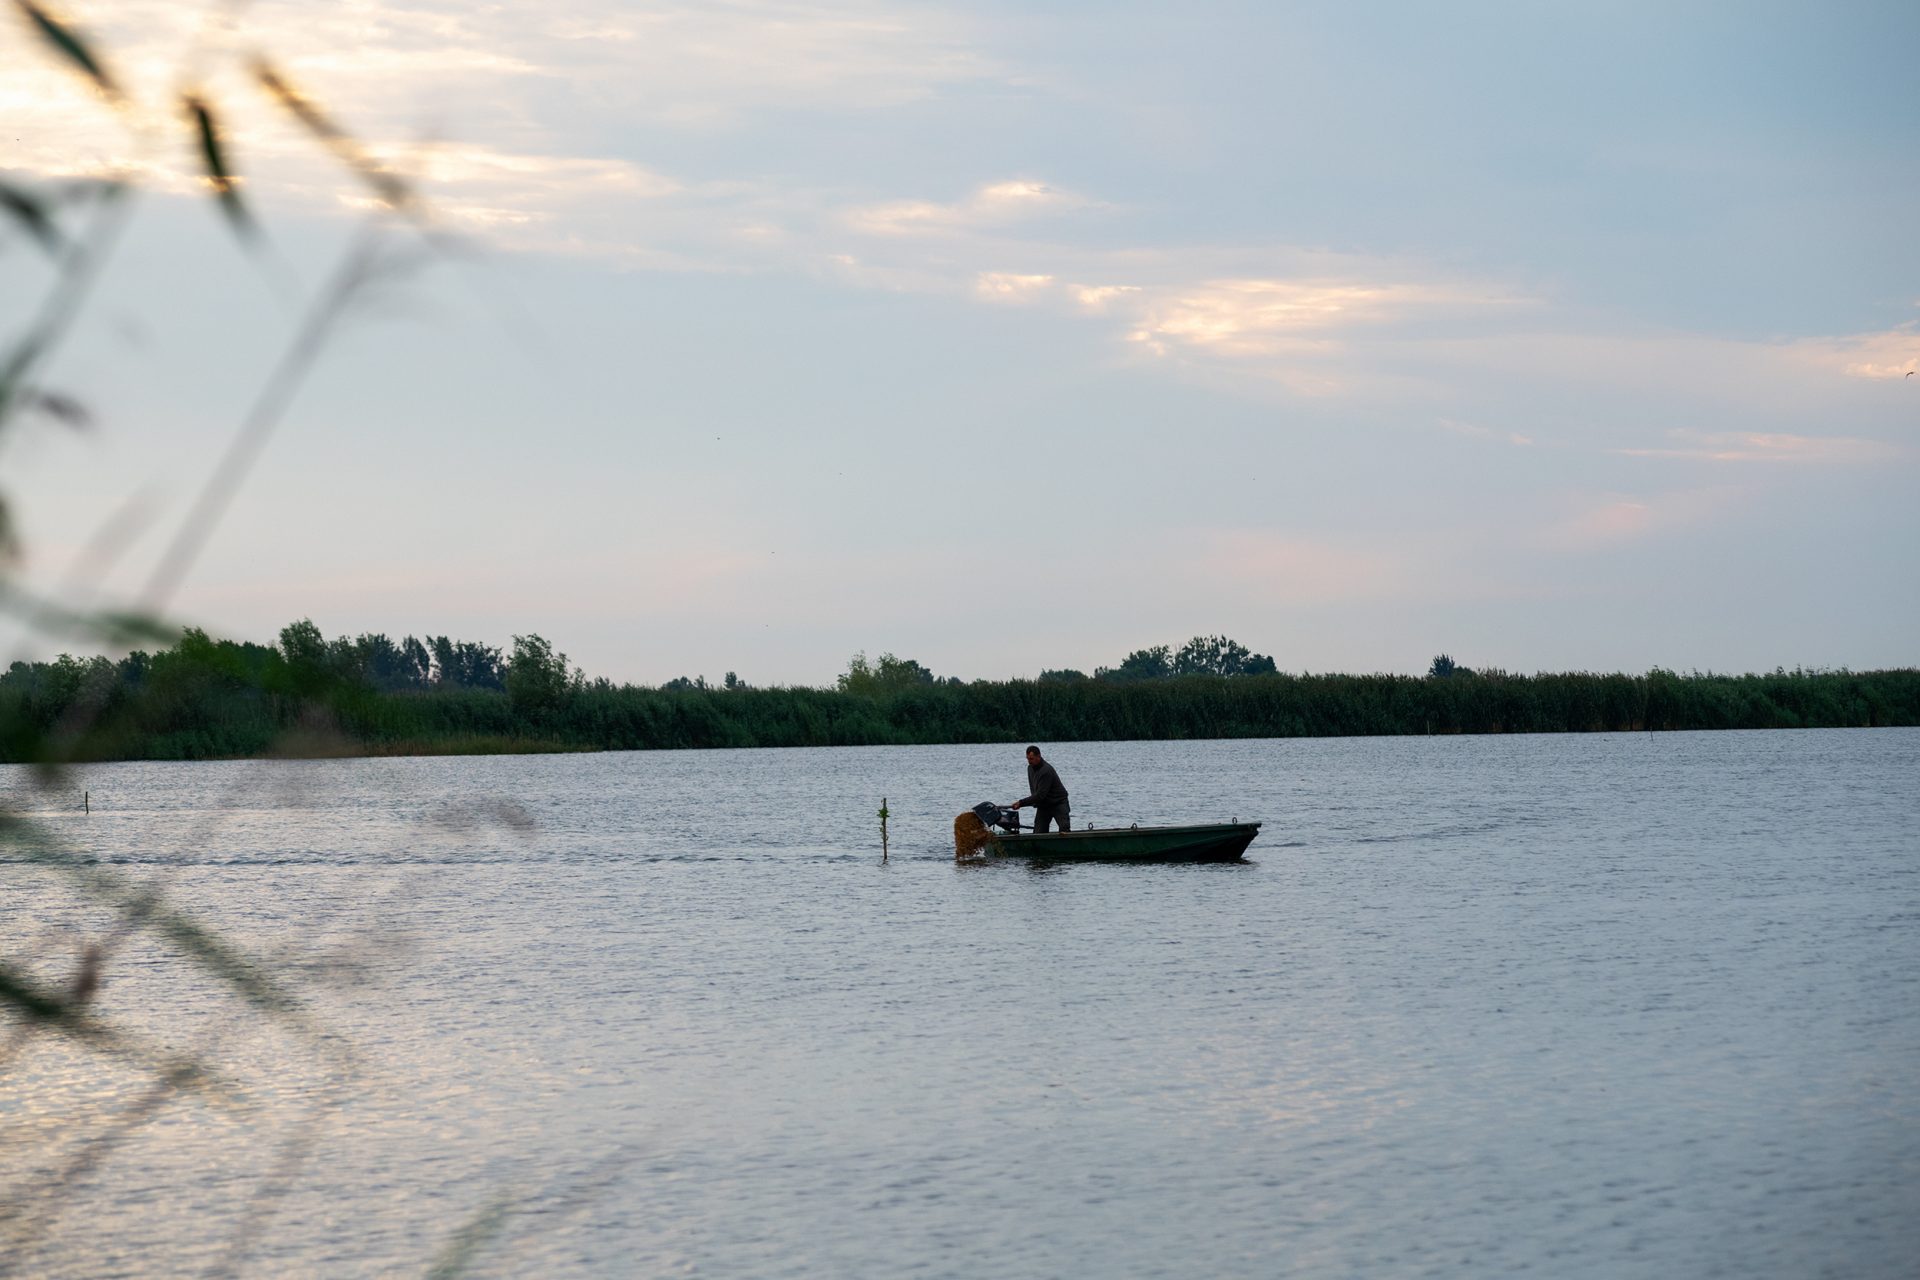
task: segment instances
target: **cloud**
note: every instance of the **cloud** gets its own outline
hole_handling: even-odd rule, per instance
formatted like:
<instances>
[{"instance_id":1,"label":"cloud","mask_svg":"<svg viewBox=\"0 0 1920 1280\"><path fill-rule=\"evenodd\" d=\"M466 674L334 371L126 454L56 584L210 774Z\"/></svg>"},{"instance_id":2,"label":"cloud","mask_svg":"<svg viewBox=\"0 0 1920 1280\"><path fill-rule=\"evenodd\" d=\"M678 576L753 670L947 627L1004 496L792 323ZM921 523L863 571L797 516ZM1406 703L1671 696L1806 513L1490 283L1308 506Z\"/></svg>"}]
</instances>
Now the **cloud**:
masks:
<instances>
[{"instance_id":1,"label":"cloud","mask_svg":"<svg viewBox=\"0 0 1920 1280\"><path fill-rule=\"evenodd\" d=\"M730 3L655 3L642 10L609 0L603 3L572 3L547 12L540 24L554 39L570 41L573 49L553 52L556 61L604 75L605 85L641 117L685 125L728 126L759 110L880 110L924 99L951 86L1006 76L982 51L971 24L949 11L923 6L906 7L875 0L734 0ZM518 10L505 10L499 25L509 28L519 20Z\"/></svg>"},{"instance_id":2,"label":"cloud","mask_svg":"<svg viewBox=\"0 0 1920 1280\"><path fill-rule=\"evenodd\" d=\"M1120 207L1029 172L979 175L951 201L824 189L774 177L721 183L652 166L617 142L637 131L741 129L780 113L881 111L974 83L1023 84L1022 74L989 58L974 20L936 7L899 8L876 0L739 0L719 5L670 0L638 10L612 0L566 0L536 9L490 6L426 10L381 0L315 7L279 0L247 8L232 30L207 39L219 69L207 86L226 117L249 194L333 206L364 195L243 77L235 53L265 47L386 161L420 176L431 201L453 221L506 249L600 257L638 270L813 271L849 286L1048 307L1107 328L1121 349L1183 377L1231 384L1249 394L1439 403L1497 384L1674 395L1778 416L1791 396L1815 403L1824 377L1892 381L1920 367L1920 331L1913 323L1874 333L1761 343L1692 334L1601 333L1497 280L1469 278L1419 261L1316 252L1292 245L1170 245L1150 230L1125 243ZM27 173L71 175L130 170L164 191L199 193L199 170L168 105L194 25L165 0L108 0L87 9L95 31L168 143L150 146L44 53L14 56L30 39L18 22L0 31L9 65L0 100L16 142L8 162ZM1888 456L1870 442L1800 433L1637 450L1641 456L1838 463ZM1063 234L1063 216L1098 211L1100 236ZM450 123L461 136L425 145L413 139Z\"/></svg>"},{"instance_id":3,"label":"cloud","mask_svg":"<svg viewBox=\"0 0 1920 1280\"><path fill-rule=\"evenodd\" d=\"M617 159L519 154L470 144L435 147L424 153L416 169L421 180L445 186L482 185L519 182L534 186L552 185L649 197L671 194L682 189L683 183Z\"/></svg>"},{"instance_id":4,"label":"cloud","mask_svg":"<svg viewBox=\"0 0 1920 1280\"><path fill-rule=\"evenodd\" d=\"M1082 285L1068 286L1070 295L1084 311L1097 314L1104 313L1114 304L1142 291L1138 286L1116 285L1087 286Z\"/></svg>"},{"instance_id":5,"label":"cloud","mask_svg":"<svg viewBox=\"0 0 1920 1280\"><path fill-rule=\"evenodd\" d=\"M1920 326L1910 323L1887 330L1839 337L1807 339L1793 344L1794 351L1801 359L1852 378L1887 380L1905 380L1907 374L1920 372Z\"/></svg>"},{"instance_id":6,"label":"cloud","mask_svg":"<svg viewBox=\"0 0 1920 1280\"><path fill-rule=\"evenodd\" d=\"M962 201L944 204L921 200L900 200L854 208L845 215L846 224L855 231L874 236L900 236L942 234L1008 224L1035 215L1089 206L1087 199L1037 181L1017 179L983 185Z\"/></svg>"},{"instance_id":7,"label":"cloud","mask_svg":"<svg viewBox=\"0 0 1920 1280\"><path fill-rule=\"evenodd\" d=\"M565 0L539 7L483 6L435 11L378 0L319 7L279 0L204 21L199 11L156 0L99 0L87 7L85 28L128 89L135 111L117 114L41 45L15 14L0 24L0 110L9 125L9 167L42 177L136 173L164 190L187 191L198 176L198 161L178 124L174 103L190 64L230 133L231 148L249 179L329 202L334 188L318 177L328 163L249 80L245 61L260 49L385 160L407 153L410 139L455 128L527 163L492 175L512 182L515 199L482 195L471 202L501 223L525 221L574 196L597 173L624 172L644 195L659 177L637 160L579 155L573 138L624 132L637 122L729 129L766 110L874 110L933 95L948 86L1002 74L977 53L969 25L937 8L902 9L873 0L734 0L730 3L655 2L640 13L612 0ZM983 208L1014 207L1046 198L1043 184L1004 181L978 193ZM292 170L261 163L268 158L299 161Z\"/></svg>"},{"instance_id":8,"label":"cloud","mask_svg":"<svg viewBox=\"0 0 1920 1280\"><path fill-rule=\"evenodd\" d=\"M1435 423L1442 432L1470 439L1486 441L1503 441L1515 447L1528 447L1535 443L1533 438L1518 432L1501 432L1481 425L1442 418Z\"/></svg>"},{"instance_id":9,"label":"cloud","mask_svg":"<svg viewBox=\"0 0 1920 1280\"><path fill-rule=\"evenodd\" d=\"M1016 77L979 54L971 27L937 8L900 9L870 0L655 5L637 12L607 0L566 0L535 12L487 7L426 11L375 0L315 9L282 0L247 8L236 26L207 42L218 70L207 83L250 193L259 200L362 204L366 194L244 77L240 53L262 46L387 164L418 177L431 205L500 248L602 257L641 269L823 270L856 287L969 296L983 302L1052 305L1112 324L1115 339L1146 355L1223 364L1307 394L1352 391L1358 381L1339 367L1350 335L1489 304L1489 291L1438 284L1373 262L1291 250L1087 248L1081 240L1033 238L1059 215L1112 207L1031 173L991 177L950 203L914 198L853 203L780 180L722 183L666 172L608 146L586 152L574 138L618 136L638 120L730 128L762 108L880 109L977 79ZM47 58L26 58L27 74L0 87L0 101L22 141L14 163L43 175L133 171L161 190L198 193L198 164L167 107L191 26L160 0L116 0L90 12L166 146L151 146ZM419 142L451 120L463 137Z\"/></svg>"},{"instance_id":10,"label":"cloud","mask_svg":"<svg viewBox=\"0 0 1920 1280\"><path fill-rule=\"evenodd\" d=\"M1025 210L1058 206L1080 202L1075 198L1043 183L1023 180L1012 180L986 186L975 196L975 205L990 209Z\"/></svg>"},{"instance_id":11,"label":"cloud","mask_svg":"<svg viewBox=\"0 0 1920 1280\"><path fill-rule=\"evenodd\" d=\"M551 220L596 201L656 201L687 191L686 183L636 164L614 158L572 157L517 153L485 146L462 144L426 148L408 168L431 193L436 208L479 229L514 227Z\"/></svg>"},{"instance_id":12,"label":"cloud","mask_svg":"<svg viewBox=\"0 0 1920 1280\"><path fill-rule=\"evenodd\" d=\"M1859 465L1889 460L1903 455L1901 447L1887 442L1848 436L1819 437L1784 433L1728 432L1705 432L1678 430L1667 433L1677 444L1662 448L1618 448L1607 451L1622 456L1720 462L1749 462L1828 465Z\"/></svg>"},{"instance_id":13,"label":"cloud","mask_svg":"<svg viewBox=\"0 0 1920 1280\"><path fill-rule=\"evenodd\" d=\"M1520 301L1491 286L1414 278L1415 267L1279 249L1264 256L1299 270L1297 275L1270 274L1179 279L1173 272L1203 267L1205 254L1184 265L1178 252L1160 254L1159 281L1066 285L1063 292L1084 314L1118 319L1117 335L1146 355L1190 370L1253 378L1294 395L1404 397L1414 388L1405 366L1383 354L1398 344L1421 341L1419 330L1441 325L1472 327ZM1128 255L1114 254L1108 269L1124 269Z\"/></svg>"},{"instance_id":14,"label":"cloud","mask_svg":"<svg viewBox=\"0 0 1920 1280\"><path fill-rule=\"evenodd\" d=\"M910 278L926 291L1002 304L1051 305L1070 315L1107 324L1116 339L1142 355L1204 376L1219 372L1255 378L1296 395L1328 396L1367 390L1382 396L1405 392L1409 374L1366 352L1384 343L1419 341L1422 328L1485 328L1488 318L1508 314L1526 300L1492 284L1435 277L1416 266L1279 246L1265 249L1098 247L1010 237L977 199L951 206L904 202L865 206L841 220L871 232L857 258L866 276L894 289ZM1057 199L1036 184L1016 183L983 188L1016 209ZM936 252L925 247L926 236L899 234L908 223L944 233ZM1267 266L1266 272L1220 274L1226 263ZM850 266L857 255L842 253L836 258ZM1512 444L1532 443L1526 436L1510 435Z\"/></svg>"},{"instance_id":15,"label":"cloud","mask_svg":"<svg viewBox=\"0 0 1920 1280\"><path fill-rule=\"evenodd\" d=\"M1151 300L1141 330L1156 339L1212 349L1233 356L1261 356L1298 349L1298 335L1326 333L1403 318L1411 308L1452 300L1438 291L1421 286L1328 280L1241 279L1213 281Z\"/></svg>"},{"instance_id":16,"label":"cloud","mask_svg":"<svg viewBox=\"0 0 1920 1280\"><path fill-rule=\"evenodd\" d=\"M993 301L1014 302L1026 302L1051 289L1054 284L1054 277L1042 274L1023 274L1000 272L986 272L976 279L975 291L979 296Z\"/></svg>"}]
</instances>

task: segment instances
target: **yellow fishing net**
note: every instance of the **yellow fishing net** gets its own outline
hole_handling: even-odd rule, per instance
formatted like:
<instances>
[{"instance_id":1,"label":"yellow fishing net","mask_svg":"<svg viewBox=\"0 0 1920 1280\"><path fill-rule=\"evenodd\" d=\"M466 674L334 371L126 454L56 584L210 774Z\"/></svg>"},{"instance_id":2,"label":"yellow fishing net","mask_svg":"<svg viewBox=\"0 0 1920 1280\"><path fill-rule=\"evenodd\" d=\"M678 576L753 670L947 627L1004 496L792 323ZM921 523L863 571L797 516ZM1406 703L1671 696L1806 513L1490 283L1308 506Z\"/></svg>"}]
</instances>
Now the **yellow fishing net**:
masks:
<instances>
[{"instance_id":1,"label":"yellow fishing net","mask_svg":"<svg viewBox=\"0 0 1920 1280\"><path fill-rule=\"evenodd\" d=\"M965 858L981 856L988 852L994 842L993 835L979 816L971 812L964 812L956 817L954 824L954 838L956 858Z\"/></svg>"}]
</instances>

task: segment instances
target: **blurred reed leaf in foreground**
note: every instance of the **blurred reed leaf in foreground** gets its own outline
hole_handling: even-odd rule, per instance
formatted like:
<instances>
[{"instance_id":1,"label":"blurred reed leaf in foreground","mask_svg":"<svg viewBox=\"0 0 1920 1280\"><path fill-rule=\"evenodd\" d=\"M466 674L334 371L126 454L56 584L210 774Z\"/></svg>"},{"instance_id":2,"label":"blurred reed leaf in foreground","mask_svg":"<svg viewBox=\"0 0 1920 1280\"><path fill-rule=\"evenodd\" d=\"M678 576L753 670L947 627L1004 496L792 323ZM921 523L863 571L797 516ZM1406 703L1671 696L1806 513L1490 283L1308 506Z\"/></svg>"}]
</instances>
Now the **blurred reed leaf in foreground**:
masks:
<instances>
[{"instance_id":1,"label":"blurred reed leaf in foreground","mask_svg":"<svg viewBox=\"0 0 1920 1280\"><path fill-rule=\"evenodd\" d=\"M414 188L397 174L376 161L360 141L338 124L313 97L298 88L288 76L263 57L255 57L251 67L253 76L268 93L346 166L361 178L389 208L396 211L414 211L419 204Z\"/></svg>"},{"instance_id":2,"label":"blurred reed leaf in foreground","mask_svg":"<svg viewBox=\"0 0 1920 1280\"><path fill-rule=\"evenodd\" d=\"M117 106L126 102L116 78L109 73L103 60L95 54L90 41L81 35L77 27L56 17L47 9L33 0L14 0L15 5L25 16L28 21L49 44L81 71Z\"/></svg>"},{"instance_id":3,"label":"blurred reed leaf in foreground","mask_svg":"<svg viewBox=\"0 0 1920 1280\"><path fill-rule=\"evenodd\" d=\"M198 140L200 155L206 169L208 182L230 226L242 239L251 241L258 235L258 229L240 195L239 180L229 164L224 134L213 109L206 99L196 94L188 94L182 100L182 107Z\"/></svg>"},{"instance_id":4,"label":"blurred reed leaf in foreground","mask_svg":"<svg viewBox=\"0 0 1920 1280\"><path fill-rule=\"evenodd\" d=\"M67 248L67 240L56 224L52 201L38 193L6 182L0 182L0 210L25 229L31 238L50 256L57 256Z\"/></svg>"},{"instance_id":5,"label":"blurred reed leaf in foreground","mask_svg":"<svg viewBox=\"0 0 1920 1280\"><path fill-rule=\"evenodd\" d=\"M303 1022L299 997L272 976L267 968L184 913L169 907L155 889L73 853L51 837L42 825L16 815L0 813L0 842L14 847L23 863L51 868L73 881L89 900L111 909L128 926L151 930L199 967L219 979L258 1010Z\"/></svg>"},{"instance_id":6,"label":"blurred reed leaf in foreground","mask_svg":"<svg viewBox=\"0 0 1920 1280\"><path fill-rule=\"evenodd\" d=\"M41 927L0 933L0 1072L9 1072L23 1055L56 1047L139 1073L147 1085L129 1099L104 1087L41 1102L37 1123L56 1123L66 1153L41 1171L0 1175L0 1275L27 1270L105 1159L187 1097L250 1108L244 1088L217 1051L237 1018L291 1033L327 1083L314 1090L307 1118L280 1142L272 1176L242 1203L220 1273L241 1271L290 1181L312 1150L319 1123L347 1096L343 1082L359 1068L353 1051L319 1024L307 985L361 978L355 962L382 953L376 942L334 962L322 953L300 958L285 941L263 953L165 893L164 876L108 866L61 835L72 763L95 754L121 708L112 659L62 657L51 663L13 662L39 693L0 701L0 754L38 766L0 806L0 874L24 883L28 901L67 903ZM327 279L314 288L224 454L207 460L205 481L141 592L104 599L88 581L55 592L26 585L9 476L0 473L0 611L31 644L61 639L100 649L158 646L180 658L151 664L159 687L211 679L273 697L294 725L332 722L338 689L267 684L274 674L257 664L225 663L218 644L168 620L169 600L336 329L362 295L387 282L404 259L384 242L397 233L423 240L428 256L448 248L415 184L391 170L266 54L214 42L211 23L186 45L161 109L148 106L87 27L41 0L12 0L6 8L49 60L87 83L128 139L131 158L88 176L30 178L16 170L0 182L0 269L17 250L35 293L22 289L17 332L0 335L0 435L41 422L76 431L95 422L84 391L47 385L46 372L91 304L145 182L186 144L218 217L239 244L254 250L265 238L233 146L232 113L207 88L221 59L231 60L266 101L291 114L328 154L381 199ZM116 977L116 966L162 971L174 989L209 985L233 1007L208 1014L192 1048L166 1043L185 1033L139 1031L95 996ZM443 1275L464 1270L497 1233L502 1209L488 1209L433 1265ZM139 1011L165 1021L171 1009Z\"/></svg>"}]
</instances>

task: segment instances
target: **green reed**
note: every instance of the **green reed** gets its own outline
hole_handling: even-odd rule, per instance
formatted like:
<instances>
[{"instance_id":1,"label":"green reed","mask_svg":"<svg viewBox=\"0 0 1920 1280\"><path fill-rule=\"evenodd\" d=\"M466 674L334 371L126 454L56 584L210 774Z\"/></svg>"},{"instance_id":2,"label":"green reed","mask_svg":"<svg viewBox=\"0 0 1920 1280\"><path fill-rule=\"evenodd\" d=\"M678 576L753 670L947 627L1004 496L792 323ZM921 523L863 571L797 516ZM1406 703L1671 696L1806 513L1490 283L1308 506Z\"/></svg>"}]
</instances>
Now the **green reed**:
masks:
<instances>
[{"instance_id":1,"label":"green reed","mask_svg":"<svg viewBox=\"0 0 1920 1280\"><path fill-rule=\"evenodd\" d=\"M472 667L445 669L430 661L401 680L385 655L419 644L410 637L397 646L378 636L326 641L305 622L285 630L281 647L212 639L190 631L172 648L125 657L18 663L0 677L0 722L22 730L0 739L5 760L28 761L47 733L85 708L90 728L69 747L75 758L189 759L274 754L490 753L509 750L771 747L1056 740L1109 740L1898 726L1920 724L1920 671L1787 671L1759 674L1458 673L1448 676L1315 674L1199 675L1137 680L843 681L839 688L717 686L682 680L658 688L587 679L539 636L516 637L513 657L473 686ZM441 652L498 652L438 639Z\"/></svg>"}]
</instances>

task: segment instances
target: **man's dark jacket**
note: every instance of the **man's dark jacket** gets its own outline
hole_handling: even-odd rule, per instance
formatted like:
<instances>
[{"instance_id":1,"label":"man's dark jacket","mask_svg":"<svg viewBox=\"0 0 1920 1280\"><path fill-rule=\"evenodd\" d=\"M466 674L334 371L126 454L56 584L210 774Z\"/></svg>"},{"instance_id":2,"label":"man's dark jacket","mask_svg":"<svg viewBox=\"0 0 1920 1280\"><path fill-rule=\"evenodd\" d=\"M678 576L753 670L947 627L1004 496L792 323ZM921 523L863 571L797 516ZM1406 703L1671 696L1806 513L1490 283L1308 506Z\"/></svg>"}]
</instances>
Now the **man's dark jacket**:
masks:
<instances>
[{"instance_id":1,"label":"man's dark jacket","mask_svg":"<svg viewBox=\"0 0 1920 1280\"><path fill-rule=\"evenodd\" d=\"M1019 802L1019 807L1032 806L1038 809L1064 813L1069 809L1068 793L1051 764L1043 760L1037 763L1030 763L1027 768L1031 795Z\"/></svg>"}]
</instances>

